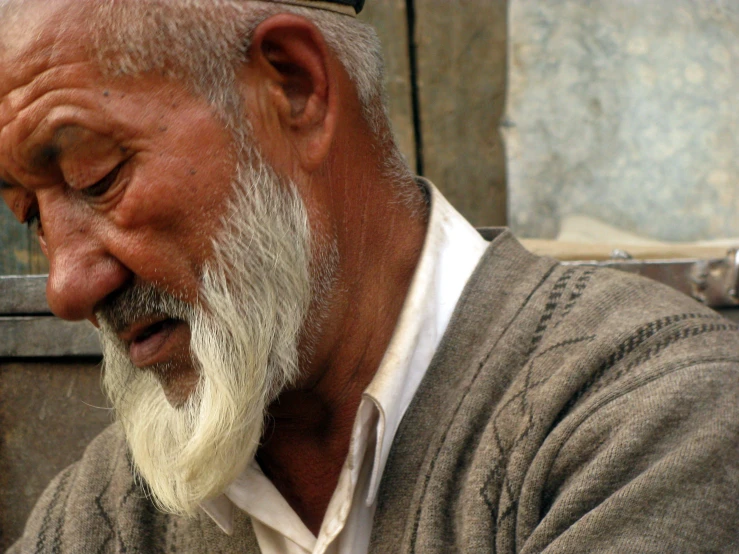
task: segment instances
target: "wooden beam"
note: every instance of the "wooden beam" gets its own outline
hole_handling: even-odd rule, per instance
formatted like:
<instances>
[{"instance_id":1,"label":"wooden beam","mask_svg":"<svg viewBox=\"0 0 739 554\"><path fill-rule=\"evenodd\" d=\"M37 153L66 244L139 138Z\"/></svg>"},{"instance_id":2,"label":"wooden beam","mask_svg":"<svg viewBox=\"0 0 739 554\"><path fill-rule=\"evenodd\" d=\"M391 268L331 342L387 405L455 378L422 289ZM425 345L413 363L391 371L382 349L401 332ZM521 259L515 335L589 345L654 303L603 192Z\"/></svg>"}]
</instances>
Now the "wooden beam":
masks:
<instances>
[{"instance_id":1,"label":"wooden beam","mask_svg":"<svg viewBox=\"0 0 739 554\"><path fill-rule=\"evenodd\" d=\"M366 4L359 18L374 26L382 44L385 63L385 84L387 92L391 122L398 146L411 168L416 168L416 149L413 120L411 75L409 60L409 45L406 0L372 0Z\"/></svg>"},{"instance_id":2,"label":"wooden beam","mask_svg":"<svg viewBox=\"0 0 739 554\"><path fill-rule=\"evenodd\" d=\"M0 276L0 316L8 314L51 314L46 299L45 291L48 275L34 275L32 276Z\"/></svg>"},{"instance_id":3,"label":"wooden beam","mask_svg":"<svg viewBox=\"0 0 739 554\"><path fill-rule=\"evenodd\" d=\"M74 357L96 357L101 356L101 350L96 329L88 322L70 322L61 320L52 316L46 317L0 317L0 358Z\"/></svg>"},{"instance_id":4,"label":"wooden beam","mask_svg":"<svg viewBox=\"0 0 739 554\"><path fill-rule=\"evenodd\" d=\"M448 2L440 0L415 0L415 40L417 64L417 81L424 166L424 175L433 181L454 206L476 226L504 225L506 221L506 178L504 150L499 125L504 109L507 62L507 2L503 0L472 0L464 2Z\"/></svg>"}]
</instances>

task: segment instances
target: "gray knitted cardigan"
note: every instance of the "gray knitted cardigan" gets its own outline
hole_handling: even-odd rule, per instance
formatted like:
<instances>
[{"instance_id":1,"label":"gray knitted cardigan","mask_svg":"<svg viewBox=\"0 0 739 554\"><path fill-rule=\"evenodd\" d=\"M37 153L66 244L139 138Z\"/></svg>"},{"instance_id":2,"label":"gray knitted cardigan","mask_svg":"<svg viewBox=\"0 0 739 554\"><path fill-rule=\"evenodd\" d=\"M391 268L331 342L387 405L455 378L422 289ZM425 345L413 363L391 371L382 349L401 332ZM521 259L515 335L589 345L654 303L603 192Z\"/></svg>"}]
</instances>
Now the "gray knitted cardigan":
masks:
<instances>
[{"instance_id":1,"label":"gray knitted cardigan","mask_svg":"<svg viewBox=\"0 0 739 554\"><path fill-rule=\"evenodd\" d=\"M715 313L658 284L616 272L584 267L565 267L527 253L506 231L497 235L462 295L448 330L422 384L397 433L381 485L371 544L371 552L451 553L456 552L615 552L739 552L739 329ZM61 473L43 495L28 522L24 537L9 552L150 553L258 553L256 540L247 516L239 512L233 537L223 534L207 516L189 520L158 513L132 478L125 443L118 428L113 425L89 446L82 460Z\"/></svg>"}]
</instances>

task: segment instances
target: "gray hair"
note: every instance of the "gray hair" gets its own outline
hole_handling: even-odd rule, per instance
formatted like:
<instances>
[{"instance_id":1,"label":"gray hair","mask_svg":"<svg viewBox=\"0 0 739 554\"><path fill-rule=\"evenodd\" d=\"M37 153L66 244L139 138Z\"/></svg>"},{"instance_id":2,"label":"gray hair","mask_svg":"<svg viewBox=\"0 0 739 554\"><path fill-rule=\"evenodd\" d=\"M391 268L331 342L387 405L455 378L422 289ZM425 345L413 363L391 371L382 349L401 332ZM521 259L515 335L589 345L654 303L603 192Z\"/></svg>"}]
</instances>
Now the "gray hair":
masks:
<instances>
[{"instance_id":1,"label":"gray hair","mask_svg":"<svg viewBox=\"0 0 739 554\"><path fill-rule=\"evenodd\" d=\"M237 129L243 117L240 98L236 84L236 71L246 58L254 29L263 21L279 13L292 13L306 18L316 26L353 81L368 124L381 139L388 139L390 125L385 102L383 61L379 39L372 27L352 17L324 10L284 4L271 0L140 0L125 2L106 0L95 7L91 16L93 37L91 51L105 73L111 76L154 72L184 81L197 93L204 95L231 127Z\"/></svg>"}]
</instances>

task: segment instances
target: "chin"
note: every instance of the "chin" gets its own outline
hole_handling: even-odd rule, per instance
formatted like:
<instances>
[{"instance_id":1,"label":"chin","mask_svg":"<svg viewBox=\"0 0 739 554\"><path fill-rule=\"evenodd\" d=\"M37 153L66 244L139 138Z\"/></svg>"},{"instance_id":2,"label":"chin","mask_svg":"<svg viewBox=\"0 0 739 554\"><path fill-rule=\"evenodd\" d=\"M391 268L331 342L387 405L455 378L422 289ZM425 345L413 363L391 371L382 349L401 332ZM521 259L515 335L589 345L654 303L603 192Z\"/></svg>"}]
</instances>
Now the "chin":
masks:
<instances>
[{"instance_id":1,"label":"chin","mask_svg":"<svg viewBox=\"0 0 739 554\"><path fill-rule=\"evenodd\" d=\"M151 372L157 380L162 391L165 397L171 406L175 408L183 408L186 404L188 400L196 391L200 378L199 374L188 353L187 357L183 356L178 357L176 361L162 363L140 370Z\"/></svg>"}]
</instances>

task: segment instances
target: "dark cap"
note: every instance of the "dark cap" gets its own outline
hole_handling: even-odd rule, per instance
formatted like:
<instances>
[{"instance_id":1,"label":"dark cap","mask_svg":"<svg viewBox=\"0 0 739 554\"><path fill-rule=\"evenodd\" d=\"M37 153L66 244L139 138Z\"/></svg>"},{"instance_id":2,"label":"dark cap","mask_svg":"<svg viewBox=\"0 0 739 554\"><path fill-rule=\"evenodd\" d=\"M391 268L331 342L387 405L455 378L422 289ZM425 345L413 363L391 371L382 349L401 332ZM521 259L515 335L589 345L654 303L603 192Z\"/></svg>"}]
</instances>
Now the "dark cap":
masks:
<instances>
[{"instance_id":1,"label":"dark cap","mask_svg":"<svg viewBox=\"0 0 739 554\"><path fill-rule=\"evenodd\" d=\"M363 8L365 0L273 0L282 3L302 6L323 9L340 13L347 15L357 15Z\"/></svg>"},{"instance_id":2,"label":"dark cap","mask_svg":"<svg viewBox=\"0 0 739 554\"><path fill-rule=\"evenodd\" d=\"M356 14L360 13L364 6L365 0L327 0L331 3L339 4L349 6L354 8Z\"/></svg>"}]
</instances>

